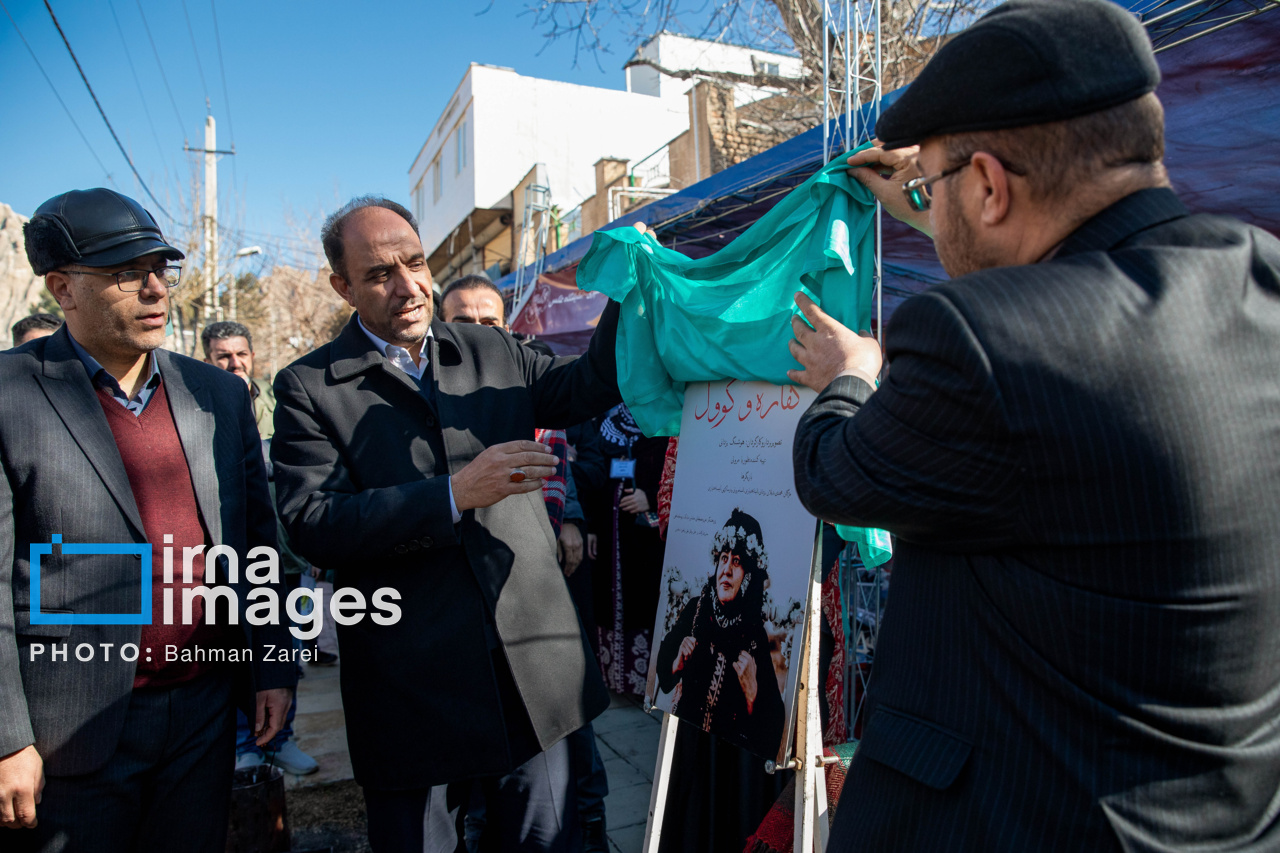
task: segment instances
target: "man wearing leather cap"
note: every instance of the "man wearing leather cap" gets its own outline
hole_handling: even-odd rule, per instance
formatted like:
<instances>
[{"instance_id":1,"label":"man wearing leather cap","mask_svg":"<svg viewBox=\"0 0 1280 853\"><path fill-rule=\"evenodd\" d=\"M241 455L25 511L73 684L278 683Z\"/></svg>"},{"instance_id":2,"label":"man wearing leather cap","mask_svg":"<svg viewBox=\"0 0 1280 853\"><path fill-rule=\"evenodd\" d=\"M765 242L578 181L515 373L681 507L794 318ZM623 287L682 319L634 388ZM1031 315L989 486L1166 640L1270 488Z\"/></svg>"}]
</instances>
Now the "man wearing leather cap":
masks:
<instances>
[{"instance_id":1,"label":"man wearing leather cap","mask_svg":"<svg viewBox=\"0 0 1280 853\"><path fill-rule=\"evenodd\" d=\"M253 414L245 384L218 368L163 350L170 288L179 284L181 252L167 243L151 215L135 201L108 189L67 192L44 203L23 230L29 260L63 310L67 321L59 331L0 355L0 601L0 802L1 848L22 851L223 851L235 739L232 695L256 718L260 744L276 734L290 702L295 664L266 660L270 647L289 647L287 628L248 625L249 580L205 575L203 547L224 544L246 565L251 548L276 545L275 526ZM207 580L225 599L195 597L187 618L183 592ZM138 553L73 553L72 545L142 545ZM163 619L165 591L173 595L173 620ZM185 552L195 553L190 580L184 577ZM152 577L142 576L148 544ZM166 583L165 562L175 567Z\"/></svg>"},{"instance_id":2,"label":"man wearing leather cap","mask_svg":"<svg viewBox=\"0 0 1280 853\"><path fill-rule=\"evenodd\" d=\"M853 172L897 217L931 235L952 281L902 304L885 333L889 371L874 391L882 367L880 349L797 297L814 328L795 322L796 379L822 392L798 427L794 450L798 493L813 513L831 522L887 528L899 537L891 599L880 633L864 732L841 798L829 850L1073 851L1274 850L1280 847L1280 567L1280 455L1275 452L1280 410L1280 240L1234 219L1187 213L1165 175L1158 67L1143 27L1120 6L1101 0L1012 0L951 40L878 122L879 147L850 157Z\"/></svg>"}]
</instances>

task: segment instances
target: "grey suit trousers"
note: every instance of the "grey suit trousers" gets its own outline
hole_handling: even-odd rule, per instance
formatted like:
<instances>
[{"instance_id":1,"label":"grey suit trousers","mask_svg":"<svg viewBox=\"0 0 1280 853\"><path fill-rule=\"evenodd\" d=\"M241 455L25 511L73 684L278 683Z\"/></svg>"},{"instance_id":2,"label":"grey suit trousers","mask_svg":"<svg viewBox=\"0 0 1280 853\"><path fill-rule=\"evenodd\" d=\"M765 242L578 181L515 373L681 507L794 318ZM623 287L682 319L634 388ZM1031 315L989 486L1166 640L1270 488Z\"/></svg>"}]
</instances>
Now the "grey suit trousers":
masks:
<instances>
[{"instance_id":1,"label":"grey suit trousers","mask_svg":"<svg viewBox=\"0 0 1280 853\"><path fill-rule=\"evenodd\" d=\"M15 853L224 853L226 841L229 801L234 765L234 714L229 675L215 672L175 687L133 691L117 748L103 768L81 776L46 776L46 786L37 812L38 826L31 830L5 830L0 846Z\"/></svg>"}]
</instances>

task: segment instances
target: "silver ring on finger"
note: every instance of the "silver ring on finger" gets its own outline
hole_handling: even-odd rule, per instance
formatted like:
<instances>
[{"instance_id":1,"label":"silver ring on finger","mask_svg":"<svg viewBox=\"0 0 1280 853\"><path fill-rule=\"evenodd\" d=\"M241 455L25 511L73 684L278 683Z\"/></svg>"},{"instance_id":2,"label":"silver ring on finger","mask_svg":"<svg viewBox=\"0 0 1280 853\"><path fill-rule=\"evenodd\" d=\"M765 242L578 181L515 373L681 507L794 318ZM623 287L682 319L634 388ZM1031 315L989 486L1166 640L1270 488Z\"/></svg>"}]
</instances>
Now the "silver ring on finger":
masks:
<instances>
[{"instance_id":1,"label":"silver ring on finger","mask_svg":"<svg viewBox=\"0 0 1280 853\"><path fill-rule=\"evenodd\" d=\"M523 482L526 478L526 474L523 470L516 468L511 471L509 480L514 483L518 483Z\"/></svg>"}]
</instances>

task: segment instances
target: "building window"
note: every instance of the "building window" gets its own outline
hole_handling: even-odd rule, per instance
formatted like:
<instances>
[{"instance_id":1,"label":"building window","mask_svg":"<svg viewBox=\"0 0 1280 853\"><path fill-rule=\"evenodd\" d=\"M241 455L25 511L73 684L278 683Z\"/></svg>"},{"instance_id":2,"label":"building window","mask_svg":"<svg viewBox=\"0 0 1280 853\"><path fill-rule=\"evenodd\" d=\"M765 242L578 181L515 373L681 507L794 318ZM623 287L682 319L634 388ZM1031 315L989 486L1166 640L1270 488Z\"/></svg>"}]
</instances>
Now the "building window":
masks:
<instances>
[{"instance_id":1,"label":"building window","mask_svg":"<svg viewBox=\"0 0 1280 853\"><path fill-rule=\"evenodd\" d=\"M437 156L431 167L432 171L433 204L439 200L442 194L442 180L441 157Z\"/></svg>"},{"instance_id":2,"label":"building window","mask_svg":"<svg viewBox=\"0 0 1280 853\"><path fill-rule=\"evenodd\" d=\"M425 217L425 194L423 182L421 179L413 190L414 213L420 224Z\"/></svg>"},{"instance_id":3,"label":"building window","mask_svg":"<svg viewBox=\"0 0 1280 853\"><path fill-rule=\"evenodd\" d=\"M763 63L763 73L767 76L779 76L779 63L767 63Z\"/></svg>"},{"instance_id":4,"label":"building window","mask_svg":"<svg viewBox=\"0 0 1280 853\"><path fill-rule=\"evenodd\" d=\"M467 122L464 118L458 125L455 133L456 145L456 173L461 174L467 164L467 144L466 140L467 136Z\"/></svg>"}]
</instances>

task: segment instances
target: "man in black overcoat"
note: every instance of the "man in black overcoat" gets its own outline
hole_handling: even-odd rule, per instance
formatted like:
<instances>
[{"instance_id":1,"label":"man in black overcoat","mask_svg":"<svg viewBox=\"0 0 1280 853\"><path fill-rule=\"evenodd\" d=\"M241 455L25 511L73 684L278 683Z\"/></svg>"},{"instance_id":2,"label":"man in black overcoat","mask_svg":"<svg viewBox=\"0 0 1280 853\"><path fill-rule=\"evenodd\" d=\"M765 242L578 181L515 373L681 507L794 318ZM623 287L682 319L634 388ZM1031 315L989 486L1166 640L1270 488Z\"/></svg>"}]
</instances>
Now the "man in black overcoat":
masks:
<instances>
[{"instance_id":1,"label":"man in black overcoat","mask_svg":"<svg viewBox=\"0 0 1280 853\"><path fill-rule=\"evenodd\" d=\"M398 607L398 615L338 625L348 742L356 779L364 788L374 851L454 850L456 806L469 798L468 779L485 785L489 824L502 850L576 850L580 843L565 738L607 708L608 696L557 562L555 542L541 495L541 477L550 476L557 459L532 440L535 426L561 428L587 419L619 402L615 365L616 303L606 308L587 354L577 359L540 356L497 327L433 323L432 284L415 222L408 210L386 199L360 198L330 216L322 234L334 288L357 311L337 338L282 370L277 377L274 456L279 511L297 551L314 564L335 569L336 583Z\"/></svg>"},{"instance_id":2,"label":"man in black overcoat","mask_svg":"<svg viewBox=\"0 0 1280 853\"><path fill-rule=\"evenodd\" d=\"M896 216L931 234L951 281L901 305L885 334L889 371L875 391L881 351L801 299L815 329L798 322L793 352L806 368L792 376L822 392L798 427L794 452L798 494L815 515L834 522L885 528L898 535L895 569L868 694L866 726L834 819L832 851L1256 851L1280 849L1280 386L1280 239L1232 219L1187 213L1165 175L1158 69L1145 31L1125 9L1103 0L1013 0L949 42L876 126L884 146L851 157L854 172Z\"/></svg>"}]
</instances>

